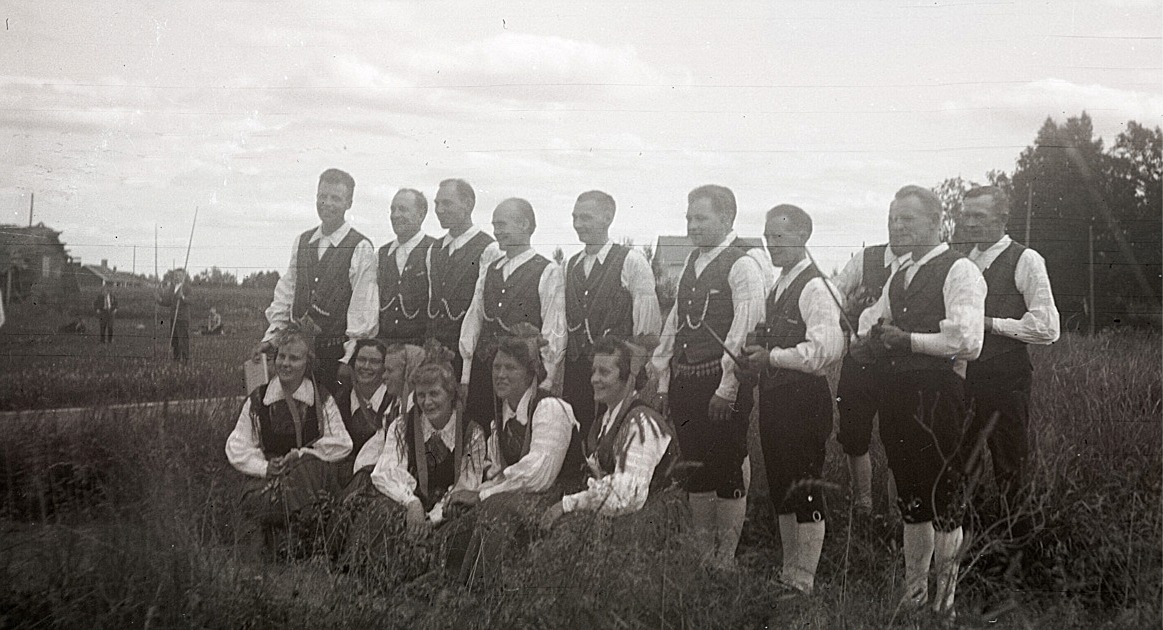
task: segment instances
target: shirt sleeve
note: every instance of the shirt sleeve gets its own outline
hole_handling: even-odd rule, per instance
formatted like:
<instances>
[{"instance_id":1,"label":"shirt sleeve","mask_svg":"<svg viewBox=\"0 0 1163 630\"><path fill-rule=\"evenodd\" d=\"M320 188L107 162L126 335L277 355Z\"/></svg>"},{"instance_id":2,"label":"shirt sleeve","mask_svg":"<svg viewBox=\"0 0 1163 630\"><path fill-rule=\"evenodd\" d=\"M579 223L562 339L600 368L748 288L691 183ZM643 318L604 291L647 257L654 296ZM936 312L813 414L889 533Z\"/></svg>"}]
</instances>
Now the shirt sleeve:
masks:
<instances>
[{"instance_id":1,"label":"shirt sleeve","mask_svg":"<svg viewBox=\"0 0 1163 630\"><path fill-rule=\"evenodd\" d=\"M561 266L551 262L542 272L538 288L540 298L542 322L542 335L548 343L540 350L547 375L542 386L551 391L556 391L555 386L559 380L561 364L564 358L568 339L564 300L564 280Z\"/></svg>"},{"instance_id":2,"label":"shirt sleeve","mask_svg":"<svg viewBox=\"0 0 1163 630\"><path fill-rule=\"evenodd\" d=\"M854 291L859 285L863 278L863 250L850 258L843 268L840 273L833 278L833 283L836 288L840 298L846 306Z\"/></svg>"},{"instance_id":3,"label":"shirt sleeve","mask_svg":"<svg viewBox=\"0 0 1163 630\"><path fill-rule=\"evenodd\" d=\"M344 424L339 410L334 398L328 396L323 404L324 426L323 435L316 440L310 445L301 449L301 453L314 455L319 459L326 462L336 462L348 456L351 452L353 444Z\"/></svg>"},{"instance_id":4,"label":"shirt sleeve","mask_svg":"<svg viewBox=\"0 0 1163 630\"><path fill-rule=\"evenodd\" d=\"M506 468L495 478L483 484L480 491L480 499L485 500L490 496L504 492L541 492L552 486L558 476L576 424L572 408L569 404L558 398L545 398L538 405L533 415L530 429L532 433L530 449L526 456Z\"/></svg>"},{"instance_id":5,"label":"shirt sleeve","mask_svg":"<svg viewBox=\"0 0 1163 630\"><path fill-rule=\"evenodd\" d=\"M903 268L898 268L890 277L886 283L885 288L877 302L868 308L860 315L858 325L859 337L867 337L872 327L877 324L879 320L883 318L886 322L891 320L891 307L888 287L896 273L901 273Z\"/></svg>"},{"instance_id":6,"label":"shirt sleeve","mask_svg":"<svg viewBox=\"0 0 1163 630\"><path fill-rule=\"evenodd\" d=\"M299 237L296 237L292 245L290 261L286 273L280 277L275 287L272 301L265 313L269 326L263 337L263 341L269 341L273 339L276 332L284 327L291 320L293 303L297 277L297 256Z\"/></svg>"},{"instance_id":7,"label":"shirt sleeve","mask_svg":"<svg viewBox=\"0 0 1163 630\"><path fill-rule=\"evenodd\" d=\"M358 453L355 459L353 467L353 473L361 470L367 467L374 467L380 458L385 441L385 430L381 427L367 440Z\"/></svg>"},{"instance_id":8,"label":"shirt sleeve","mask_svg":"<svg viewBox=\"0 0 1163 630\"><path fill-rule=\"evenodd\" d=\"M504 257L504 253L495 240L488 244L481 254L478 267L478 278L484 275L485 270L496 262Z\"/></svg>"},{"instance_id":9,"label":"shirt sleeve","mask_svg":"<svg viewBox=\"0 0 1163 630\"><path fill-rule=\"evenodd\" d=\"M597 511L605 515L614 516L631 513L640 510L646 502L655 468L662 459L672 439L658 430L642 432L643 426L655 427L648 418L639 418L630 421L625 447L625 464L618 463L614 472L600 479L587 479L587 489L562 498L563 512L586 511Z\"/></svg>"},{"instance_id":10,"label":"shirt sleeve","mask_svg":"<svg viewBox=\"0 0 1163 630\"><path fill-rule=\"evenodd\" d=\"M1046 345L1057 341L1060 335L1060 319L1051 288L1043 257L1031 249L1026 249L1018 260L1015 270L1015 282L1024 299L1027 311L1020 319L992 318L992 334L1009 337L1030 344Z\"/></svg>"},{"instance_id":11,"label":"shirt sleeve","mask_svg":"<svg viewBox=\"0 0 1163 630\"><path fill-rule=\"evenodd\" d=\"M227 439L225 451L228 460L235 469L249 476L265 478L267 472L268 462L261 448L258 437L254 433L254 427L250 412L251 408L251 401L248 396L242 407L235 427Z\"/></svg>"},{"instance_id":12,"label":"shirt sleeve","mask_svg":"<svg viewBox=\"0 0 1163 630\"><path fill-rule=\"evenodd\" d=\"M390 425L385 434L385 441L379 458L370 476L373 485L381 493L399 504L406 506L411 503L421 501L416 495L417 481L408 471L409 462L406 448L401 448L405 433L404 426L407 416L401 416Z\"/></svg>"},{"instance_id":13,"label":"shirt sleeve","mask_svg":"<svg viewBox=\"0 0 1163 630\"><path fill-rule=\"evenodd\" d=\"M662 393L669 393L670 362L673 357L676 331L677 331L677 302L672 308L664 324L659 339L659 343L654 352L651 362L658 381L657 392Z\"/></svg>"},{"instance_id":14,"label":"shirt sleeve","mask_svg":"<svg viewBox=\"0 0 1163 630\"><path fill-rule=\"evenodd\" d=\"M773 367L790 369L815 375L824 375L831 364L842 357L844 349L844 336L839 324L839 310L832 298L823 278L815 278L808 282L800 296L798 303L806 328L806 340L791 348L776 348L770 351L770 362Z\"/></svg>"},{"instance_id":15,"label":"shirt sleeve","mask_svg":"<svg viewBox=\"0 0 1163 630\"><path fill-rule=\"evenodd\" d=\"M633 331L635 335L656 335L660 332L662 321L656 290L655 278L648 262L642 252L632 249L627 254L622 270L621 279L622 286L631 293L633 304Z\"/></svg>"},{"instance_id":16,"label":"shirt sleeve","mask_svg":"<svg viewBox=\"0 0 1163 630\"><path fill-rule=\"evenodd\" d=\"M728 350L738 356L743 346L747 333L765 319L765 302L768 283L764 275L764 268L752 251L735 262L728 276L728 280L732 293L734 316L731 327L724 339L724 344ZM721 359L723 375L715 395L730 401L735 401L738 389L738 380L735 374L735 362L725 351Z\"/></svg>"},{"instance_id":17,"label":"shirt sleeve","mask_svg":"<svg viewBox=\"0 0 1163 630\"><path fill-rule=\"evenodd\" d=\"M950 357L965 361L976 359L980 353L983 337L984 315L984 302L986 295L986 285L981 273L973 262L965 257L955 261L946 277L943 287L943 294L946 316L939 324L940 328L938 333L915 333L910 333L912 352L941 357Z\"/></svg>"},{"instance_id":18,"label":"shirt sleeve","mask_svg":"<svg viewBox=\"0 0 1163 630\"><path fill-rule=\"evenodd\" d=\"M483 291L485 279L484 256L482 253L482 270L477 280L472 300L461 324L460 341L460 353L463 359L461 383L467 385L470 380L473 359L480 334L483 320Z\"/></svg>"},{"instance_id":19,"label":"shirt sleeve","mask_svg":"<svg viewBox=\"0 0 1163 630\"><path fill-rule=\"evenodd\" d=\"M378 332L379 301L377 275L377 258L375 250L371 242L365 239L358 244L354 251L349 270L349 280L353 291L347 314L347 325L345 347L345 354L342 361L347 362L353 354L356 340L375 337Z\"/></svg>"}]
</instances>

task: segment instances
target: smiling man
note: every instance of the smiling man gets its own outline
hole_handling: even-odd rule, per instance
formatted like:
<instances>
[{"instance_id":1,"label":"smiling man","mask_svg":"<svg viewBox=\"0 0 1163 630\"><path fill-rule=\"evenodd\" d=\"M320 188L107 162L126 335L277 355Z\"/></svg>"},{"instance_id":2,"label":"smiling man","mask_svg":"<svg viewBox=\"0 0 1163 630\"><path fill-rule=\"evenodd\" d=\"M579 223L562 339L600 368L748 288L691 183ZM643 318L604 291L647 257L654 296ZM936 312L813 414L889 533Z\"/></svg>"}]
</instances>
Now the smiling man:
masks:
<instances>
[{"instance_id":1,"label":"smiling man","mask_svg":"<svg viewBox=\"0 0 1163 630\"><path fill-rule=\"evenodd\" d=\"M388 343L400 343L422 346L429 327L427 303L429 292L428 251L435 240L422 232L421 227L428 210L428 201L421 192L411 189L401 189L394 195L390 208L390 217L396 239L379 250L378 270L379 316L379 338Z\"/></svg>"},{"instance_id":2,"label":"smiling man","mask_svg":"<svg viewBox=\"0 0 1163 630\"><path fill-rule=\"evenodd\" d=\"M315 338L315 381L330 391L335 390L340 362L350 357L357 339L376 337L379 301L376 281L376 254L371 242L346 222L345 215L352 204L355 182L350 175L338 169L330 169L320 174L315 205L321 224L296 237L287 271L276 285L272 302L266 311L269 327L254 354L272 351L274 336L291 321L309 315L321 331Z\"/></svg>"}]
</instances>

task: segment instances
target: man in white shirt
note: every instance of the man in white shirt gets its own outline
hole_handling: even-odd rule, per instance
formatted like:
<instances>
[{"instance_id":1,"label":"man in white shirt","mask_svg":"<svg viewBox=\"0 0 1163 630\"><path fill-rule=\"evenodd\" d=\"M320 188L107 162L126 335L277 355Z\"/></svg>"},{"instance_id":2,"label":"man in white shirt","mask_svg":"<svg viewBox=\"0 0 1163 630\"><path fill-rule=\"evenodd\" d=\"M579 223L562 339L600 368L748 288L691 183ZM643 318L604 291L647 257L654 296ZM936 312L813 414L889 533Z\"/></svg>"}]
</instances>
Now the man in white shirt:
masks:
<instances>
[{"instance_id":1,"label":"man in white shirt","mask_svg":"<svg viewBox=\"0 0 1163 630\"><path fill-rule=\"evenodd\" d=\"M429 295L428 252L435 240L422 232L421 228L428 211L428 201L420 191L405 188L398 191L391 202L390 217L397 238L380 249L377 275L379 299L379 313L378 336L388 344L396 343L422 346L429 327L427 304Z\"/></svg>"},{"instance_id":2,"label":"man in white shirt","mask_svg":"<svg viewBox=\"0 0 1163 630\"><path fill-rule=\"evenodd\" d=\"M942 202L932 191L918 186L907 186L898 191L889 209L889 229L892 244L910 252L910 259L890 279L887 292L860 317L859 338L850 350L859 361L875 358L885 374L885 391L881 408L881 436L898 489L898 503L904 523L905 589L901 606L916 610L929 603L928 576L931 564L936 564L936 593L931 599L935 613L952 616L958 569L958 554L962 541L962 426L965 418L964 379L966 362L975 359L981 351L986 286L978 267L940 241Z\"/></svg>"},{"instance_id":3,"label":"man in white shirt","mask_svg":"<svg viewBox=\"0 0 1163 630\"><path fill-rule=\"evenodd\" d=\"M1029 451L1027 431L1033 370L1027 345L1049 345L1059 338L1060 322L1044 260L1036 251L1013 241L1005 232L1010 210L1008 195L999 187L985 186L972 189L966 193L957 225L956 240L973 246L967 256L982 272L988 287L983 324L985 335L980 357L967 366L966 391L974 413L966 443L975 450L970 462L970 474L980 474L987 445L993 466L994 477L1002 503L1000 516L1007 519L1019 505Z\"/></svg>"},{"instance_id":4,"label":"man in white shirt","mask_svg":"<svg viewBox=\"0 0 1163 630\"><path fill-rule=\"evenodd\" d=\"M320 330L315 341L316 363L313 376L318 383L330 391L336 390L340 361L346 362L353 352L356 339L375 337L377 332L379 300L376 279L376 255L372 242L345 222L345 214L352 204L355 182L350 175L338 169L330 169L321 174L317 190L316 209L321 222L319 226L296 237L287 271L276 285L272 302L265 314L270 326L253 354L268 353L274 349L270 341L289 321L309 315Z\"/></svg>"},{"instance_id":5,"label":"man in white shirt","mask_svg":"<svg viewBox=\"0 0 1163 630\"><path fill-rule=\"evenodd\" d=\"M769 259L760 249L746 251L733 230L737 204L733 193L723 186L705 185L688 193L687 232L695 246L685 265L678 286L676 303L667 319L652 361L658 380L658 409L671 416L684 460L701 463L683 485L688 494L698 549L711 564L723 568L731 568L746 512L743 462L747 455L747 414L732 412L740 388L731 354L738 356L748 332L764 319ZM725 348L715 338L723 340Z\"/></svg>"}]
</instances>

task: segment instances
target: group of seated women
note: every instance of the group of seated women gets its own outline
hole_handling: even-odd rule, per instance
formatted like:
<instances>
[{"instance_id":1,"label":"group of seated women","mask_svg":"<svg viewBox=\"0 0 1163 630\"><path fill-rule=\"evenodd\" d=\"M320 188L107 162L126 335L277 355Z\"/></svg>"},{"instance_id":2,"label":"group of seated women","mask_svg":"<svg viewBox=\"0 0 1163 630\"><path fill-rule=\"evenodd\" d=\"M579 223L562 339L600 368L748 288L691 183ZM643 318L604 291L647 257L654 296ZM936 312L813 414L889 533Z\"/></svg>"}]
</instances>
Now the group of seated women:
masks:
<instances>
[{"instance_id":1,"label":"group of seated women","mask_svg":"<svg viewBox=\"0 0 1163 630\"><path fill-rule=\"evenodd\" d=\"M277 337L276 376L249 394L225 447L230 464L249 477L242 505L258 541L269 549L297 515L328 498L341 505L327 531L348 566L358 568L395 562L398 575L417 575L438 568L469 584L490 584L503 562L538 530L548 530L582 512L618 518L666 504L672 492L671 474L680 454L672 423L637 398L650 348L606 338L596 345L592 382L601 417L588 436L579 436L571 405L536 386L544 378L539 333L531 327L497 343L492 360L495 412L491 418L466 418L451 353L439 346L386 346L376 340L359 340L351 361L355 381L332 395L310 381L313 341L305 327L291 325ZM583 477L561 469L572 440L580 442L588 471Z\"/></svg>"}]
</instances>

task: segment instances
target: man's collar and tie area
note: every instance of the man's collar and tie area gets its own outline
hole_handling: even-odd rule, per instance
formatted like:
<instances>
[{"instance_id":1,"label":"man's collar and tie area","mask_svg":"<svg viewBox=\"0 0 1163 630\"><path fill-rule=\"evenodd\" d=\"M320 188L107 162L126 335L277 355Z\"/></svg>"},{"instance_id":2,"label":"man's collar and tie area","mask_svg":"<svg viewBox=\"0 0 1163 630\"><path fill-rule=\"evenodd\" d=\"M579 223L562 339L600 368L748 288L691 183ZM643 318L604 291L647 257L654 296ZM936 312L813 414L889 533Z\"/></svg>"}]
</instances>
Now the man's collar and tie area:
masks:
<instances>
[{"instance_id":1,"label":"man's collar and tie area","mask_svg":"<svg viewBox=\"0 0 1163 630\"><path fill-rule=\"evenodd\" d=\"M580 260L583 273L587 278L596 264L605 264L605 261L613 245L613 241L607 241L596 254L591 254L587 253L583 250Z\"/></svg>"},{"instance_id":2,"label":"man's collar and tie area","mask_svg":"<svg viewBox=\"0 0 1163 630\"><path fill-rule=\"evenodd\" d=\"M316 229L308 239L310 243L316 243L318 248L318 253L320 256L330 247L337 247L349 233L352 228L349 223L344 222L341 226L329 234L323 235L322 226L317 227Z\"/></svg>"},{"instance_id":3,"label":"man's collar and tie area","mask_svg":"<svg viewBox=\"0 0 1163 630\"><path fill-rule=\"evenodd\" d=\"M447 253L450 255L465 245L470 240L481 232L481 227L473 225L459 236L453 237L450 233L445 235L441 241L441 248L447 250Z\"/></svg>"},{"instance_id":4,"label":"man's collar and tie area","mask_svg":"<svg viewBox=\"0 0 1163 630\"><path fill-rule=\"evenodd\" d=\"M989 268L993 261L1014 242L1009 235L1004 235L998 241L984 249L977 246L970 250L967 257L976 264L982 270Z\"/></svg>"},{"instance_id":5,"label":"man's collar and tie area","mask_svg":"<svg viewBox=\"0 0 1163 630\"><path fill-rule=\"evenodd\" d=\"M493 263L494 268L498 268L501 270L503 279L507 280L510 275L517 269L537 255L537 253L534 249L530 248L514 257L504 256Z\"/></svg>"}]
</instances>

